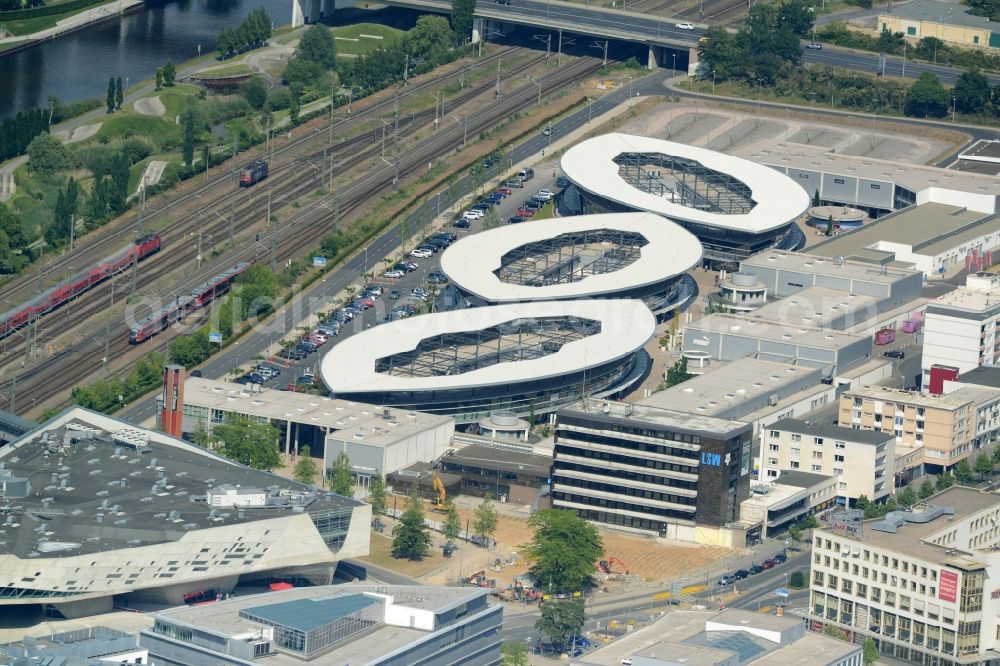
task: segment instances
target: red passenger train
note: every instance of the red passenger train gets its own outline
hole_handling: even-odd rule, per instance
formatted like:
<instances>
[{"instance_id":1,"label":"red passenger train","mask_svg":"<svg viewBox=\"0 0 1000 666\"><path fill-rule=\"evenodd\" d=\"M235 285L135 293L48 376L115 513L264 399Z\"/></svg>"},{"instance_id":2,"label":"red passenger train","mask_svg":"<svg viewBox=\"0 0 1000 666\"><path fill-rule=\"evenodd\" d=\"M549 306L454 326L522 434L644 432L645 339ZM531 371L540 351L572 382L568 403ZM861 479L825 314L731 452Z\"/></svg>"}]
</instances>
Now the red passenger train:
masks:
<instances>
[{"instance_id":1,"label":"red passenger train","mask_svg":"<svg viewBox=\"0 0 1000 666\"><path fill-rule=\"evenodd\" d=\"M40 316L49 312L106 279L131 267L135 261L139 261L159 251L161 246L161 237L157 234L151 234L138 239L121 251L105 259L89 269L81 272L61 282L24 304L0 315L0 339L30 322L31 318Z\"/></svg>"},{"instance_id":2,"label":"red passenger train","mask_svg":"<svg viewBox=\"0 0 1000 666\"><path fill-rule=\"evenodd\" d=\"M229 290L235 280L250 264L242 262L197 287L189 294L178 298L171 304L158 310L148 317L134 325L130 330L129 339L130 344L139 344L152 337L195 310L206 306Z\"/></svg>"}]
</instances>

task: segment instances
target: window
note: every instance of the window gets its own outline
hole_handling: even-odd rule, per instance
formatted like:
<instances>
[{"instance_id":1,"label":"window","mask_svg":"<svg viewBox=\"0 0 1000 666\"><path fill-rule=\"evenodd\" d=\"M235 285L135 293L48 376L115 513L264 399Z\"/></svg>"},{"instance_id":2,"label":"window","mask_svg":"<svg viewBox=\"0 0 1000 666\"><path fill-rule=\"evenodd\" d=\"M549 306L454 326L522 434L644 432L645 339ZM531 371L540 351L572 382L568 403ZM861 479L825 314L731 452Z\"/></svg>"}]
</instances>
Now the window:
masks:
<instances>
[{"instance_id":1,"label":"window","mask_svg":"<svg viewBox=\"0 0 1000 666\"><path fill-rule=\"evenodd\" d=\"M800 465L798 461L790 461L789 465L791 469L797 469L801 466Z\"/></svg>"},{"instance_id":2,"label":"window","mask_svg":"<svg viewBox=\"0 0 1000 666\"><path fill-rule=\"evenodd\" d=\"M822 465L818 464L813 464L811 468L813 472L821 472L822 470Z\"/></svg>"},{"instance_id":3,"label":"window","mask_svg":"<svg viewBox=\"0 0 1000 666\"><path fill-rule=\"evenodd\" d=\"M834 183L837 184L845 184L845 180L841 178L834 178Z\"/></svg>"},{"instance_id":4,"label":"window","mask_svg":"<svg viewBox=\"0 0 1000 666\"><path fill-rule=\"evenodd\" d=\"M791 441L794 442L800 442L801 440L801 435L799 434L792 434L791 437Z\"/></svg>"},{"instance_id":5,"label":"window","mask_svg":"<svg viewBox=\"0 0 1000 666\"><path fill-rule=\"evenodd\" d=\"M769 450L773 452L775 452L779 451L779 445L774 443L773 443L769 445Z\"/></svg>"},{"instance_id":6,"label":"window","mask_svg":"<svg viewBox=\"0 0 1000 666\"><path fill-rule=\"evenodd\" d=\"M978 35L974 35L973 38L973 44L979 44L979 37Z\"/></svg>"},{"instance_id":7,"label":"window","mask_svg":"<svg viewBox=\"0 0 1000 666\"><path fill-rule=\"evenodd\" d=\"M815 459L821 460L823 456L822 451L813 451L812 454L812 458Z\"/></svg>"},{"instance_id":8,"label":"window","mask_svg":"<svg viewBox=\"0 0 1000 666\"><path fill-rule=\"evenodd\" d=\"M835 455L834 457L834 461L837 462L844 462L844 456L842 455Z\"/></svg>"},{"instance_id":9,"label":"window","mask_svg":"<svg viewBox=\"0 0 1000 666\"><path fill-rule=\"evenodd\" d=\"M870 187L871 189L876 190L880 190L880 185L878 184L871 184Z\"/></svg>"},{"instance_id":10,"label":"window","mask_svg":"<svg viewBox=\"0 0 1000 666\"><path fill-rule=\"evenodd\" d=\"M792 447L791 450L791 455L796 456L800 455L800 448L796 447Z\"/></svg>"},{"instance_id":11,"label":"window","mask_svg":"<svg viewBox=\"0 0 1000 666\"><path fill-rule=\"evenodd\" d=\"M915 26L908 26L907 29L907 35L911 36L915 36L917 34Z\"/></svg>"}]
</instances>

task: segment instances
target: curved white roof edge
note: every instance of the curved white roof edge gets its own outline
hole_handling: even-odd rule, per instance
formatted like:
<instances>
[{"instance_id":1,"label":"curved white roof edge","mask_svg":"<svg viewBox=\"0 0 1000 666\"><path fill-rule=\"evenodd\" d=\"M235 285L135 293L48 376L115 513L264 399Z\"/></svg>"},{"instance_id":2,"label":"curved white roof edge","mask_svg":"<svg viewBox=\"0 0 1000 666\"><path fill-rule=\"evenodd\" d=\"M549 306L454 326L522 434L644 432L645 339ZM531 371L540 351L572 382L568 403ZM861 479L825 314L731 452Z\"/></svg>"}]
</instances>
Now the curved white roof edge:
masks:
<instances>
[{"instance_id":1,"label":"curved white roof edge","mask_svg":"<svg viewBox=\"0 0 1000 666\"><path fill-rule=\"evenodd\" d=\"M550 301L501 305L422 315L380 325L340 341L323 357L320 368L323 381L333 393L443 390L503 384L557 376L610 362L634 352L645 344L655 333L655 317L641 301L630 299L585 301ZM513 320L558 316L587 318L601 322L601 333L564 344L556 353L532 360L502 363L457 375L422 377L399 377L375 372L375 363L378 358L413 350L424 339L441 334L480 330Z\"/></svg>"},{"instance_id":2,"label":"curved white roof edge","mask_svg":"<svg viewBox=\"0 0 1000 666\"><path fill-rule=\"evenodd\" d=\"M559 162L566 177L583 190L628 207L651 212L674 219L725 229L754 233L762 233L785 225L797 218L810 206L810 196L798 183L771 168L741 158L686 144L621 133L610 133L581 142L566 151ZM756 206L747 214L725 215L687 207L650 193L645 193L626 182L619 174L619 167L612 159L625 152L660 153L695 160L705 167L733 176L749 188Z\"/></svg>"},{"instance_id":3,"label":"curved white roof edge","mask_svg":"<svg viewBox=\"0 0 1000 666\"><path fill-rule=\"evenodd\" d=\"M567 299L613 295L631 288L655 284L682 274L697 264L702 256L702 245L695 236L682 227L652 213L638 212L566 217L499 227L463 238L445 251L441 258L441 269L455 283L463 289L490 302L498 303L522 301ZM602 229L639 233L649 242L639 250L641 256L633 263L617 271L599 275L590 275L579 281L540 287L504 282L493 272L500 268L503 255L526 244L553 238L560 235Z\"/></svg>"}]
</instances>

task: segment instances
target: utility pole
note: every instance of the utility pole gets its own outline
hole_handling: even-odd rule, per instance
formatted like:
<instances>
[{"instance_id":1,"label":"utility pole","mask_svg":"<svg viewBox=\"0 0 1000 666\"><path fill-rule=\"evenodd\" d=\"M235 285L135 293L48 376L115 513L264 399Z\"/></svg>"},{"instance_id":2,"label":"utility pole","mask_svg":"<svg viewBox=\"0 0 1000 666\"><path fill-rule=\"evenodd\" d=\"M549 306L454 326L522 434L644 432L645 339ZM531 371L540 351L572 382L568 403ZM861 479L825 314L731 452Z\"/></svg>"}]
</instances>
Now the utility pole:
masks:
<instances>
[{"instance_id":1,"label":"utility pole","mask_svg":"<svg viewBox=\"0 0 1000 666\"><path fill-rule=\"evenodd\" d=\"M231 182L236 182L236 167L237 163L238 143L238 134L234 133L233 150L233 158L231 170Z\"/></svg>"},{"instance_id":2,"label":"utility pole","mask_svg":"<svg viewBox=\"0 0 1000 666\"><path fill-rule=\"evenodd\" d=\"M500 88L501 66L501 58L498 58L497 65L497 76L495 90L495 98L499 99L500 95Z\"/></svg>"},{"instance_id":3,"label":"utility pole","mask_svg":"<svg viewBox=\"0 0 1000 666\"><path fill-rule=\"evenodd\" d=\"M560 66L561 60L562 45L563 37L562 31L561 27L558 31L558 35L557 58L557 67Z\"/></svg>"},{"instance_id":4,"label":"utility pole","mask_svg":"<svg viewBox=\"0 0 1000 666\"><path fill-rule=\"evenodd\" d=\"M235 200L231 198L230 212L229 235L229 247L232 249L234 246L234 238L235 216Z\"/></svg>"},{"instance_id":5,"label":"utility pole","mask_svg":"<svg viewBox=\"0 0 1000 666\"><path fill-rule=\"evenodd\" d=\"M268 193L266 213L266 228L270 227L271 221L271 188L269 184L268 189Z\"/></svg>"},{"instance_id":6,"label":"utility pole","mask_svg":"<svg viewBox=\"0 0 1000 666\"><path fill-rule=\"evenodd\" d=\"M398 155L398 140L399 118L399 88L397 85L395 94L394 113L393 145L393 151L394 155Z\"/></svg>"},{"instance_id":7,"label":"utility pole","mask_svg":"<svg viewBox=\"0 0 1000 666\"><path fill-rule=\"evenodd\" d=\"M276 271L277 255L277 250L278 232L281 227L276 227L272 235L271 263L272 272Z\"/></svg>"},{"instance_id":8,"label":"utility pole","mask_svg":"<svg viewBox=\"0 0 1000 666\"><path fill-rule=\"evenodd\" d=\"M37 278L37 292L40 294L42 290L42 272L44 261L44 253L45 241L41 239L40 244L40 249L39 268Z\"/></svg>"},{"instance_id":9,"label":"utility pole","mask_svg":"<svg viewBox=\"0 0 1000 666\"><path fill-rule=\"evenodd\" d=\"M108 375L109 353L110 329L110 325L114 304L115 283L113 278L109 283L110 289L110 304L108 314L106 318L106 325L103 362L103 373L106 378Z\"/></svg>"},{"instance_id":10,"label":"utility pole","mask_svg":"<svg viewBox=\"0 0 1000 666\"><path fill-rule=\"evenodd\" d=\"M334 106L333 95L331 94L330 110L329 129L329 133L328 142L331 147L333 144L333 137L334 115Z\"/></svg>"},{"instance_id":11,"label":"utility pole","mask_svg":"<svg viewBox=\"0 0 1000 666\"><path fill-rule=\"evenodd\" d=\"M71 214L70 223L70 233L69 250L72 251L74 247L75 225L75 214Z\"/></svg>"},{"instance_id":12,"label":"utility pole","mask_svg":"<svg viewBox=\"0 0 1000 666\"><path fill-rule=\"evenodd\" d=\"M130 295L134 295L137 288L138 276L138 269L139 263L138 256L134 256L132 263L132 273L131 280ZM145 207L140 203L140 210L136 220L135 240L137 240L141 237L143 208ZM142 191L144 196L145 191L145 187Z\"/></svg>"},{"instance_id":13,"label":"utility pole","mask_svg":"<svg viewBox=\"0 0 1000 666\"><path fill-rule=\"evenodd\" d=\"M197 269L200 271L202 260L202 249L203 227L202 223L199 227L198 235L197 258ZM199 216L200 220L201 218L200 214Z\"/></svg>"}]
</instances>

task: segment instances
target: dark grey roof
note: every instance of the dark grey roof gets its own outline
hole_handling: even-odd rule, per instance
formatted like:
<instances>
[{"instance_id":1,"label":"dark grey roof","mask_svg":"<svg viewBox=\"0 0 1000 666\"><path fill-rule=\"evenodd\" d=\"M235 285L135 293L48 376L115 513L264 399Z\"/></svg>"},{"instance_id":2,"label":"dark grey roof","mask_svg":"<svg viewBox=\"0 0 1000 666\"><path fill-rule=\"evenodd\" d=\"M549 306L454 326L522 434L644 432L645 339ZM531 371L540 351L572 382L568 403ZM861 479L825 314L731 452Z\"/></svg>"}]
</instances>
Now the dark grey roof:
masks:
<instances>
[{"instance_id":1,"label":"dark grey roof","mask_svg":"<svg viewBox=\"0 0 1000 666\"><path fill-rule=\"evenodd\" d=\"M777 481L779 484L803 488L810 488L830 479L831 477L821 474L807 472L796 470L782 470Z\"/></svg>"},{"instance_id":2,"label":"dark grey roof","mask_svg":"<svg viewBox=\"0 0 1000 666\"><path fill-rule=\"evenodd\" d=\"M352 594L320 598L310 598L247 608L240 611L240 616L274 626L286 627L304 632L308 632L335 622L373 604L377 603L377 599L361 594Z\"/></svg>"},{"instance_id":3,"label":"dark grey roof","mask_svg":"<svg viewBox=\"0 0 1000 666\"><path fill-rule=\"evenodd\" d=\"M894 435L865 430L856 430L827 423L815 423L803 421L796 419L782 419L766 427L770 430L778 430L818 437L839 439L866 444L875 445L882 444L892 439Z\"/></svg>"},{"instance_id":4,"label":"dark grey roof","mask_svg":"<svg viewBox=\"0 0 1000 666\"><path fill-rule=\"evenodd\" d=\"M61 557L176 541L191 531L298 514L353 509L361 502L325 492L266 472L254 470L188 444L75 406L52 420L0 450L0 475L9 474L9 479L28 479L28 492L4 498L5 524L0 524L0 553L11 553L21 557ZM225 485L259 489L266 494L266 505L259 508L210 507L205 500L209 489L219 490ZM122 443L121 436L142 443L135 447Z\"/></svg>"},{"instance_id":5,"label":"dark grey roof","mask_svg":"<svg viewBox=\"0 0 1000 666\"><path fill-rule=\"evenodd\" d=\"M745 664L778 647L776 644L759 637L739 631L713 631L700 633L683 641L683 643L722 650L736 653L740 664Z\"/></svg>"},{"instance_id":6,"label":"dark grey roof","mask_svg":"<svg viewBox=\"0 0 1000 666\"><path fill-rule=\"evenodd\" d=\"M980 366L962 374L958 378L959 382L995 388L1000 388L1000 367Z\"/></svg>"},{"instance_id":7,"label":"dark grey roof","mask_svg":"<svg viewBox=\"0 0 1000 666\"><path fill-rule=\"evenodd\" d=\"M547 476L552 464L552 456L547 456L514 451L486 446L474 446L466 447L445 458L443 462L514 472L523 471L533 472L540 475Z\"/></svg>"}]
</instances>

